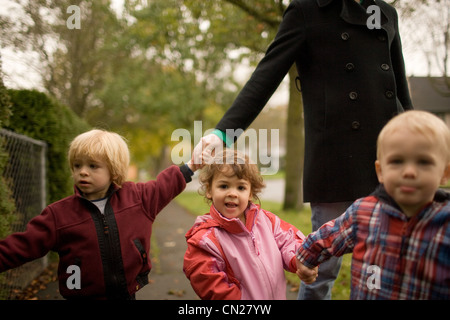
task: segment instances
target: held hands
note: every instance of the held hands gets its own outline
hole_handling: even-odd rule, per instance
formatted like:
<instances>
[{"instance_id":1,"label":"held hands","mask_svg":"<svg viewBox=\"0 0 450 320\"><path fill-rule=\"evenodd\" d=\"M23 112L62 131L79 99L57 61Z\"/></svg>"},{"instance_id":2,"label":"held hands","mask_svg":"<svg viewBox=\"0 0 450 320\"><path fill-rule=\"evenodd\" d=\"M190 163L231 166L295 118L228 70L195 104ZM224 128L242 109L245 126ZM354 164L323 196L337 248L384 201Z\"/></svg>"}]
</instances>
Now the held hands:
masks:
<instances>
[{"instance_id":1,"label":"held hands","mask_svg":"<svg viewBox=\"0 0 450 320\"><path fill-rule=\"evenodd\" d=\"M299 260L296 259L297 269L296 273L300 279L301 280L306 284L310 284L316 281L316 279L318 275L318 266L315 267L311 269L302 264Z\"/></svg>"},{"instance_id":2,"label":"held hands","mask_svg":"<svg viewBox=\"0 0 450 320\"><path fill-rule=\"evenodd\" d=\"M206 164L212 163L215 150L219 150L223 149L223 142L221 138L214 134L209 134L202 138L199 142L195 147L193 151L192 157L190 162L192 166L193 166L197 169L202 167Z\"/></svg>"}]
</instances>

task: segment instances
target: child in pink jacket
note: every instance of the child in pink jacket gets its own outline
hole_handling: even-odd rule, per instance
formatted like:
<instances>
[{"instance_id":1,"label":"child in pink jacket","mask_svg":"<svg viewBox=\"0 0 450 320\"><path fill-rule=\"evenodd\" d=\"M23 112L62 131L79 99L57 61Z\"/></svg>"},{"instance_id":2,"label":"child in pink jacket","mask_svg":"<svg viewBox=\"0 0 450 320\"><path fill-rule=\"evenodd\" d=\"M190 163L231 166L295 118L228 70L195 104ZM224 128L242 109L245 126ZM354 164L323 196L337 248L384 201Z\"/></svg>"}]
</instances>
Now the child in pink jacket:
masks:
<instances>
[{"instance_id":1,"label":"child in pink jacket","mask_svg":"<svg viewBox=\"0 0 450 320\"><path fill-rule=\"evenodd\" d=\"M212 203L209 213L197 218L194 225L186 234L188 247L185 255L183 269L195 292L203 299L286 299L286 281L283 268L294 273L297 269L295 254L305 236L295 227L283 221L272 213L262 209L252 202L264 186L262 179L255 164L250 164L248 158L235 151L228 149L214 157L213 163L204 167L200 180L205 197Z\"/></svg>"}]
</instances>

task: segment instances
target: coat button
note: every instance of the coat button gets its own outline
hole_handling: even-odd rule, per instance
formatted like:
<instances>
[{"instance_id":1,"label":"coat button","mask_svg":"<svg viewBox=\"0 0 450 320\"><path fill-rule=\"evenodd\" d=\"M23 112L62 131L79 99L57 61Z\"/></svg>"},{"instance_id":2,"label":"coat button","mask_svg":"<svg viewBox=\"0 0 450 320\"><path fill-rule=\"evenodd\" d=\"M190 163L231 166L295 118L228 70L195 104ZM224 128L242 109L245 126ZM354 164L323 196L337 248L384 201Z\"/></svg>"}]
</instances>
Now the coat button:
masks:
<instances>
[{"instance_id":1,"label":"coat button","mask_svg":"<svg viewBox=\"0 0 450 320\"><path fill-rule=\"evenodd\" d=\"M354 100L353 101L357 99L358 97L358 96L357 92L350 92L349 95L350 100Z\"/></svg>"},{"instance_id":2,"label":"coat button","mask_svg":"<svg viewBox=\"0 0 450 320\"><path fill-rule=\"evenodd\" d=\"M389 99L392 99L394 96L394 92L389 90L385 92L385 96Z\"/></svg>"},{"instance_id":3,"label":"coat button","mask_svg":"<svg viewBox=\"0 0 450 320\"><path fill-rule=\"evenodd\" d=\"M355 67L353 63L347 63L345 67L346 70L349 71L353 71Z\"/></svg>"},{"instance_id":4,"label":"coat button","mask_svg":"<svg viewBox=\"0 0 450 320\"><path fill-rule=\"evenodd\" d=\"M376 38L378 38L378 40L383 42L386 41L386 36L382 35L380 35Z\"/></svg>"},{"instance_id":5,"label":"coat button","mask_svg":"<svg viewBox=\"0 0 450 320\"><path fill-rule=\"evenodd\" d=\"M388 71L390 68L391 67L387 64L381 64L381 69L385 71Z\"/></svg>"},{"instance_id":6,"label":"coat button","mask_svg":"<svg viewBox=\"0 0 450 320\"><path fill-rule=\"evenodd\" d=\"M341 32L341 39L345 41L349 39L350 36L349 35L347 32L343 32L342 34Z\"/></svg>"},{"instance_id":7,"label":"coat button","mask_svg":"<svg viewBox=\"0 0 450 320\"><path fill-rule=\"evenodd\" d=\"M360 127L361 126L359 121L353 121L351 126L353 130L358 130Z\"/></svg>"}]
</instances>

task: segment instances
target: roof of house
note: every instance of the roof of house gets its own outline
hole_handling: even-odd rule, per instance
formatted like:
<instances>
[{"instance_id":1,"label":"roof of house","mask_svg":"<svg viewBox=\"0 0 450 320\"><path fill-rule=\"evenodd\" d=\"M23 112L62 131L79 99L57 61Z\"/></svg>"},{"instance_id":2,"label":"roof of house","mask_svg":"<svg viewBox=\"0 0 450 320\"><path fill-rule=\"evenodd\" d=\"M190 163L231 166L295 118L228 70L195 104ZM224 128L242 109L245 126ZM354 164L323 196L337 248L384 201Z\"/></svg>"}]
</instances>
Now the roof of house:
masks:
<instances>
[{"instance_id":1,"label":"roof of house","mask_svg":"<svg viewBox=\"0 0 450 320\"><path fill-rule=\"evenodd\" d=\"M415 77L413 76L408 78L408 79L412 102L415 109L433 112L445 113L450 112L450 87L448 83L446 84L443 77Z\"/></svg>"}]
</instances>

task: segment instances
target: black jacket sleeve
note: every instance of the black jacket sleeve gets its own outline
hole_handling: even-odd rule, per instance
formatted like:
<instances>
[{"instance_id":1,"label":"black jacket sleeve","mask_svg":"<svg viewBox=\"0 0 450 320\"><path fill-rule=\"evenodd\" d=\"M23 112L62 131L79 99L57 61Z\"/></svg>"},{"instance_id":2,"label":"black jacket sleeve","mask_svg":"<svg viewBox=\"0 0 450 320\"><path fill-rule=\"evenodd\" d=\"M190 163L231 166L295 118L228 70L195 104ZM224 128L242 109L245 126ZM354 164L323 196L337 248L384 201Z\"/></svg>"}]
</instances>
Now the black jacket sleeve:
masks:
<instances>
[{"instance_id":1,"label":"black jacket sleeve","mask_svg":"<svg viewBox=\"0 0 450 320\"><path fill-rule=\"evenodd\" d=\"M264 107L292 66L299 54L298 53L304 41L305 33L303 19L303 15L300 9L292 2L285 12L275 39L269 47L264 57L259 63L252 75L237 97L234 102L216 126L216 128L224 132L228 129L247 129Z\"/></svg>"}]
</instances>

